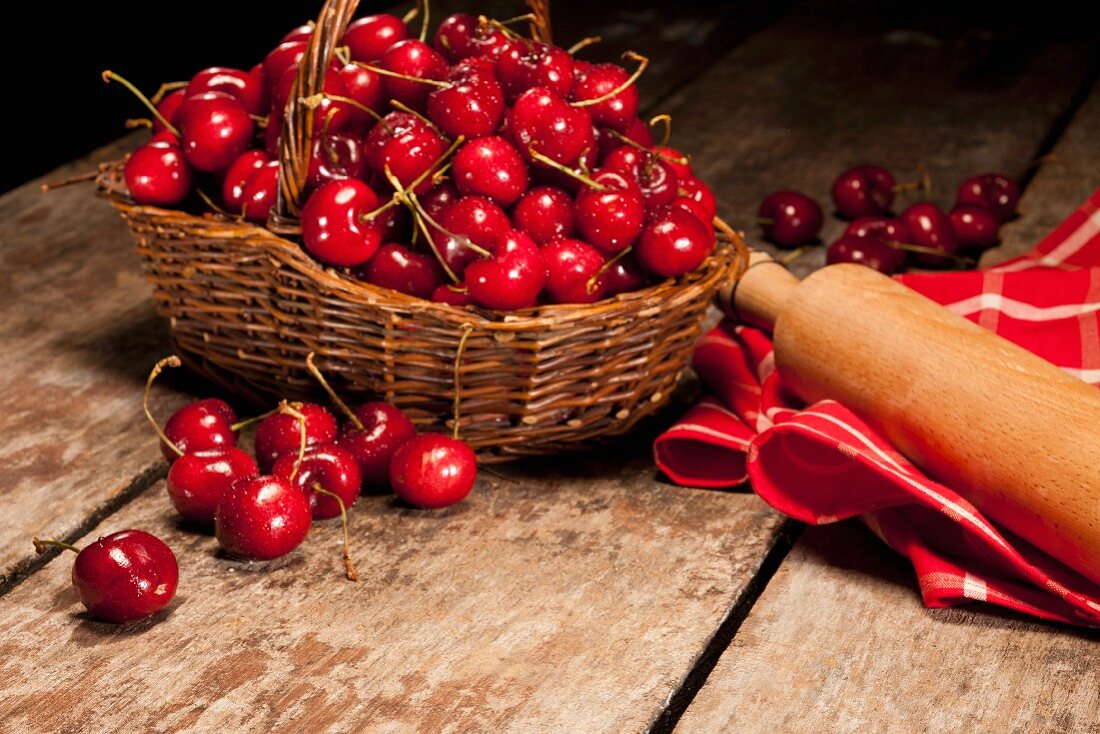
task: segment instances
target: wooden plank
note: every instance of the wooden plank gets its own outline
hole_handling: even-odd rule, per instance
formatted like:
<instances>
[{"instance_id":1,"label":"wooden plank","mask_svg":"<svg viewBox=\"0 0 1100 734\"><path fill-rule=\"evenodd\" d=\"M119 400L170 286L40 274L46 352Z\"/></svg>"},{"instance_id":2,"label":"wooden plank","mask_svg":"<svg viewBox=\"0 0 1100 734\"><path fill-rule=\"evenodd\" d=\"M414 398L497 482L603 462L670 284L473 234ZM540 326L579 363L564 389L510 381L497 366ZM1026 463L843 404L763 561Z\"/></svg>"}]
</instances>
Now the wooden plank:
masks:
<instances>
[{"instance_id":1,"label":"wooden plank","mask_svg":"<svg viewBox=\"0 0 1100 734\"><path fill-rule=\"evenodd\" d=\"M718 623L760 566L760 548L773 543L782 520L751 494L686 491L655 481L648 456L626 460L593 457L562 470L560 459L505 466L509 480L485 475L466 502L447 511L431 513L401 509L384 497L365 498L353 510L353 549L363 580L356 585L343 580L337 525L316 525L301 554L289 567L250 573L216 555L213 538L180 531L159 483L79 542L132 525L162 536L177 552L182 567L178 599L160 622L122 629L87 619L69 586L70 557L58 558L0 600L0 681L0 731L122 730L213 731L555 731L640 732L656 717Z\"/></svg>"},{"instance_id":2,"label":"wooden plank","mask_svg":"<svg viewBox=\"0 0 1100 734\"><path fill-rule=\"evenodd\" d=\"M927 610L921 605L910 566L856 522L807 530L758 601L678 727L677 732L838 731L914 732L919 731L1099 731L1100 702L1100 633L1030 622L1020 617L987 609Z\"/></svg>"}]
</instances>

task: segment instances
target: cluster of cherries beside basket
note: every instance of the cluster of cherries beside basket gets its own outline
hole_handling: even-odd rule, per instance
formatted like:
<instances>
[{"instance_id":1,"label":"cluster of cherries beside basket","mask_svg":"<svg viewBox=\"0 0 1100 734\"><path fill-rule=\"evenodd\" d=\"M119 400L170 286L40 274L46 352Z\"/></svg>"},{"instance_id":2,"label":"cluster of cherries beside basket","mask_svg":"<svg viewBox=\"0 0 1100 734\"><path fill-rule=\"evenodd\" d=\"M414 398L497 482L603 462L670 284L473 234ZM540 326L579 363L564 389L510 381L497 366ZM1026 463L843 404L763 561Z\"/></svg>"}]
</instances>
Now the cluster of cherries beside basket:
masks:
<instances>
[{"instance_id":1,"label":"cluster of cherries beside basket","mask_svg":"<svg viewBox=\"0 0 1100 734\"><path fill-rule=\"evenodd\" d=\"M862 264L890 275L910 262L927 267L973 263L972 258L998 241L1000 225L1015 216L1020 194L1018 183L1004 174L992 173L967 178L959 185L954 206L948 214L929 201L914 202L895 217L891 213L897 191L931 189L926 175L921 182L898 185L890 171L878 165L858 165L840 174L833 182L831 192L837 213L850 221L840 238L827 247L828 264L847 262ZM766 196L758 210L758 220L765 237L780 247L801 248L815 243L823 225L823 209L814 199L799 191L781 190Z\"/></svg>"},{"instance_id":2,"label":"cluster of cherries beside basket","mask_svg":"<svg viewBox=\"0 0 1100 734\"><path fill-rule=\"evenodd\" d=\"M364 491L375 493L390 488L405 504L422 509L440 509L460 501L469 494L478 473L474 450L458 438L436 433L419 434L410 419L398 408L386 402L366 402L353 410L341 400L309 357L306 365L346 418L341 427L333 413L321 404L283 401L271 412L241 421L228 403L215 397L194 401L176 411L161 428L149 410L149 392L162 368L181 364L174 355L158 363L149 375L143 409L160 437L161 450L170 465L166 481L168 497L182 521L200 531L212 529L219 547L230 558L245 561L269 561L291 554L306 538L313 520L343 518L345 574L350 581L359 579L351 558L347 511ZM33 540L40 554L53 546L78 552L71 578L86 609L101 620L120 623L146 618L166 608L174 596L179 579L176 557L165 542L143 530L128 529L107 535L80 550L58 540ZM241 428L256 423L253 455L237 445Z\"/></svg>"},{"instance_id":3,"label":"cluster of cherries beside basket","mask_svg":"<svg viewBox=\"0 0 1100 734\"><path fill-rule=\"evenodd\" d=\"M523 37L505 23L461 13L446 17L428 44L426 21L415 38L406 19L382 13L353 21L340 39L319 93L298 100L312 115L312 151L300 214L301 244L313 258L371 284L451 305L513 310L549 303L589 303L696 270L714 249L716 205L712 191L694 175L688 158L667 145L669 119L660 115L648 124L639 119L636 82L649 61L634 53L625 54L635 71L613 63L588 63L573 55L597 39L586 39L569 50ZM150 101L113 71L103 77L126 85L152 109L153 138L130 156L123 173L134 202L165 207L200 206L263 225L277 200L280 146L291 90L314 29L308 25L293 30L252 70L209 67L186 82L164 86ZM651 129L664 123L665 141L655 146Z\"/></svg>"}]
</instances>

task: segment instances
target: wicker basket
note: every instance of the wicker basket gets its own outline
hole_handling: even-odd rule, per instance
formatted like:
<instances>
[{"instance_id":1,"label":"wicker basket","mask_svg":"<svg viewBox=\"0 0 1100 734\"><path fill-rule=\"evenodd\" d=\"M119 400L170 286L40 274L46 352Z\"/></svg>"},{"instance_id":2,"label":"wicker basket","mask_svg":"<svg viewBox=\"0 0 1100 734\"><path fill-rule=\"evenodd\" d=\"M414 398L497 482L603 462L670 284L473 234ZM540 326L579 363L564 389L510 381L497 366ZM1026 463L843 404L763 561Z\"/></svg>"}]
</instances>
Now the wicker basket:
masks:
<instances>
[{"instance_id":1,"label":"wicker basket","mask_svg":"<svg viewBox=\"0 0 1100 734\"><path fill-rule=\"evenodd\" d=\"M687 362L707 308L719 286L739 276L748 260L745 246L734 233L725 232L715 253L695 273L590 305L557 305L506 313L437 304L363 283L313 261L294 240L298 199L306 173L312 117L303 105L289 104L281 157L279 200L266 229L215 214L197 214L134 204L126 192L121 162L105 166L98 177L99 190L123 214L146 264L159 313L169 321L173 343L190 366L236 393L258 401L316 394L316 386L304 365L310 351L339 391L353 398L379 396L405 409L421 428L449 431L457 418L460 435L489 460L576 450L599 438L621 434L666 403ZM309 97L320 86L321 74L355 8L357 0L327 0L290 99Z\"/></svg>"}]
</instances>

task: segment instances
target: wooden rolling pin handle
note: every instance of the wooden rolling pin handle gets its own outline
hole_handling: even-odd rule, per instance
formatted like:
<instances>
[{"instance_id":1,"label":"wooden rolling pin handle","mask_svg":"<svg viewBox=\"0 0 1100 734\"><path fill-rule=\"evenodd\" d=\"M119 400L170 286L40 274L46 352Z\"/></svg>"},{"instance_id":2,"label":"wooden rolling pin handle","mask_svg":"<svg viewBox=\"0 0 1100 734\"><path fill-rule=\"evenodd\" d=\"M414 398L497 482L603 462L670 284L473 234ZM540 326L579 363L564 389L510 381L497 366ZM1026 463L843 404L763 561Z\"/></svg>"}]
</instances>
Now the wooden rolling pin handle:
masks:
<instances>
[{"instance_id":1,"label":"wooden rolling pin handle","mask_svg":"<svg viewBox=\"0 0 1100 734\"><path fill-rule=\"evenodd\" d=\"M754 251L750 255L748 267L741 277L721 287L717 294L717 302L722 311L737 322L749 324L771 331L786 302L793 296L799 283L798 279L783 265L766 253Z\"/></svg>"}]
</instances>

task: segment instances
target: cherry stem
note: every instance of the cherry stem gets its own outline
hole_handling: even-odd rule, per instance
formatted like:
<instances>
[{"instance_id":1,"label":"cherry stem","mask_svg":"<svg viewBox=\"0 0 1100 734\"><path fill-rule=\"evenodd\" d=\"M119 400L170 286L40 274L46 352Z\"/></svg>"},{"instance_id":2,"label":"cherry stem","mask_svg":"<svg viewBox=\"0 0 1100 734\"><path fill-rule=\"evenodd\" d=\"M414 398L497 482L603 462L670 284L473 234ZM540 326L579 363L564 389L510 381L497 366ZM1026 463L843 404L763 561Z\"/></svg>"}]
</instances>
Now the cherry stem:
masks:
<instances>
[{"instance_id":1,"label":"cherry stem","mask_svg":"<svg viewBox=\"0 0 1100 734\"><path fill-rule=\"evenodd\" d=\"M346 415L351 423L360 431L364 430L365 426L345 402L339 396L331 386L321 372L314 363L315 352L310 352L306 359L306 363L307 369L319 383L329 396L333 403L342 412Z\"/></svg>"},{"instance_id":2,"label":"cherry stem","mask_svg":"<svg viewBox=\"0 0 1100 734\"><path fill-rule=\"evenodd\" d=\"M639 63L637 69L632 73L629 78L613 90L596 98L570 103L575 107L585 107L598 104L608 100L616 96L628 88L635 83L649 65L649 59L632 51L626 51L622 57L625 60L633 60Z\"/></svg>"},{"instance_id":3,"label":"cherry stem","mask_svg":"<svg viewBox=\"0 0 1100 734\"><path fill-rule=\"evenodd\" d=\"M392 134L393 130L377 112L363 104L349 97L338 95L331 95L323 93L319 93L308 97L303 97L299 98L299 102L310 109L317 109L325 99L327 99L346 104L362 111L372 117L377 123L382 125L386 132Z\"/></svg>"},{"instance_id":4,"label":"cherry stem","mask_svg":"<svg viewBox=\"0 0 1100 734\"><path fill-rule=\"evenodd\" d=\"M480 15L478 19L479 21L479 31L483 33L485 29L492 27L498 30L510 40L518 40L522 41L530 48L533 43L499 21Z\"/></svg>"},{"instance_id":5,"label":"cherry stem","mask_svg":"<svg viewBox=\"0 0 1100 734\"><path fill-rule=\"evenodd\" d=\"M402 18L402 22L407 25L419 15L422 3L422 0L417 0L413 8L408 11Z\"/></svg>"},{"instance_id":6,"label":"cherry stem","mask_svg":"<svg viewBox=\"0 0 1100 734\"><path fill-rule=\"evenodd\" d=\"M534 22L538 20L533 13L527 13L522 15L512 17L502 21L496 21L501 25L508 26L523 22Z\"/></svg>"},{"instance_id":7,"label":"cherry stem","mask_svg":"<svg viewBox=\"0 0 1100 734\"><path fill-rule=\"evenodd\" d=\"M174 82L166 82L161 84L157 91L150 99L154 104L159 104L168 93L180 89L184 89L189 86L190 81L178 81Z\"/></svg>"},{"instance_id":8,"label":"cherry stem","mask_svg":"<svg viewBox=\"0 0 1100 734\"><path fill-rule=\"evenodd\" d=\"M175 355L171 355L158 361L153 367L147 379L143 399L143 408L145 415L159 437L173 451L179 456L183 456L184 452L169 439L153 416L149 408L149 399L153 383L165 367L177 368L182 364L180 358Z\"/></svg>"},{"instance_id":9,"label":"cherry stem","mask_svg":"<svg viewBox=\"0 0 1100 734\"><path fill-rule=\"evenodd\" d=\"M336 47L333 52L335 57L345 66L351 63L350 51L350 47L346 45Z\"/></svg>"},{"instance_id":10,"label":"cherry stem","mask_svg":"<svg viewBox=\"0 0 1100 734\"><path fill-rule=\"evenodd\" d=\"M454 403L453 407L454 421L452 437L457 440L459 439L461 396L461 362L467 341L474 328L472 324L468 323L462 325L463 333L457 346L454 367L453 379L454 387Z\"/></svg>"},{"instance_id":11,"label":"cherry stem","mask_svg":"<svg viewBox=\"0 0 1100 734\"><path fill-rule=\"evenodd\" d=\"M144 128L150 129L154 126L152 120L145 118L129 118L124 121L124 127L129 130Z\"/></svg>"},{"instance_id":12,"label":"cherry stem","mask_svg":"<svg viewBox=\"0 0 1100 734\"><path fill-rule=\"evenodd\" d=\"M380 75L404 80L415 83L420 83L443 88L452 86L452 83L437 80L409 75L391 71L365 62L355 61L354 65L364 68Z\"/></svg>"},{"instance_id":13,"label":"cherry stem","mask_svg":"<svg viewBox=\"0 0 1100 734\"><path fill-rule=\"evenodd\" d=\"M399 197L395 194L391 200L371 211L361 216L359 221L371 221L400 202Z\"/></svg>"},{"instance_id":14,"label":"cherry stem","mask_svg":"<svg viewBox=\"0 0 1100 734\"><path fill-rule=\"evenodd\" d=\"M418 212L414 212L414 221L417 227L423 234L426 241L434 256L450 279L455 283L461 282L460 281L453 269L447 264L428 230L423 218Z\"/></svg>"},{"instance_id":15,"label":"cherry stem","mask_svg":"<svg viewBox=\"0 0 1100 734\"><path fill-rule=\"evenodd\" d=\"M40 185L40 190L44 192L63 187L73 184L86 182L95 180L99 176L99 171L91 171L51 182L44 183Z\"/></svg>"},{"instance_id":16,"label":"cherry stem","mask_svg":"<svg viewBox=\"0 0 1100 734\"><path fill-rule=\"evenodd\" d=\"M396 99L391 99L390 102L391 106L400 111L412 115L420 120L431 129L438 133L439 131L435 124L425 116L419 112L413 109Z\"/></svg>"},{"instance_id":17,"label":"cherry stem","mask_svg":"<svg viewBox=\"0 0 1100 734\"><path fill-rule=\"evenodd\" d=\"M419 39L423 43L427 36L430 18L430 0L420 0L420 3L423 10L423 14Z\"/></svg>"},{"instance_id":18,"label":"cherry stem","mask_svg":"<svg viewBox=\"0 0 1100 734\"><path fill-rule=\"evenodd\" d=\"M261 414L245 419L231 425L230 427L232 432L236 433L245 427L262 420L280 411L276 408Z\"/></svg>"},{"instance_id":19,"label":"cherry stem","mask_svg":"<svg viewBox=\"0 0 1100 734\"><path fill-rule=\"evenodd\" d=\"M665 128L661 143L658 146L663 148L667 146L671 137L671 116L667 114L659 114L650 119L649 123L649 127L653 127L658 123L663 123Z\"/></svg>"},{"instance_id":20,"label":"cherry stem","mask_svg":"<svg viewBox=\"0 0 1100 734\"><path fill-rule=\"evenodd\" d=\"M532 158L581 182L598 191L607 191L608 187L597 182L593 179L550 158L536 151L533 146L529 146L528 151Z\"/></svg>"},{"instance_id":21,"label":"cherry stem","mask_svg":"<svg viewBox=\"0 0 1100 734\"><path fill-rule=\"evenodd\" d=\"M292 483L296 477L304 460L307 442L306 419L304 415L300 411L293 407L283 399L276 410L280 413L287 414L296 418L298 422L300 435L300 442L298 455L288 481Z\"/></svg>"},{"instance_id":22,"label":"cherry stem","mask_svg":"<svg viewBox=\"0 0 1100 734\"><path fill-rule=\"evenodd\" d=\"M331 498L335 500L338 504L343 527L343 557L345 568L345 575L348 580L355 582L359 581L359 576L352 559L350 551L350 541L349 522L346 509L346 505L341 497L335 493L323 488L319 483L315 482L310 486L313 491Z\"/></svg>"},{"instance_id":23,"label":"cherry stem","mask_svg":"<svg viewBox=\"0 0 1100 734\"><path fill-rule=\"evenodd\" d=\"M211 209L217 213L226 216L239 219L242 215L234 215L216 204L202 189L196 187L195 190L202 201Z\"/></svg>"},{"instance_id":24,"label":"cherry stem","mask_svg":"<svg viewBox=\"0 0 1100 734\"><path fill-rule=\"evenodd\" d=\"M265 116L250 114L249 116L252 121L256 123L257 127L261 129L265 129L269 123L269 116Z\"/></svg>"},{"instance_id":25,"label":"cherry stem","mask_svg":"<svg viewBox=\"0 0 1100 734\"><path fill-rule=\"evenodd\" d=\"M672 162L686 165L690 163L690 158L687 156L673 156L662 150L651 149L613 129L606 129L610 134L621 142L640 151L648 154L651 158L656 157Z\"/></svg>"},{"instance_id":26,"label":"cherry stem","mask_svg":"<svg viewBox=\"0 0 1100 734\"><path fill-rule=\"evenodd\" d=\"M793 250L779 260L779 263L784 266L788 266L807 252L813 248L804 245Z\"/></svg>"},{"instance_id":27,"label":"cherry stem","mask_svg":"<svg viewBox=\"0 0 1100 734\"><path fill-rule=\"evenodd\" d=\"M574 55L581 50L591 45L599 43L603 41L602 37L596 36L594 37L587 37L582 39L567 49L567 53Z\"/></svg>"},{"instance_id":28,"label":"cherry stem","mask_svg":"<svg viewBox=\"0 0 1100 734\"><path fill-rule=\"evenodd\" d=\"M34 537L32 542L38 555L44 554L52 547L56 547L64 550L68 550L79 554L81 550L70 544L52 539L41 539Z\"/></svg>"},{"instance_id":29,"label":"cherry stem","mask_svg":"<svg viewBox=\"0 0 1100 734\"><path fill-rule=\"evenodd\" d=\"M101 73L101 77L105 83L109 83L113 81L121 84L135 95L151 112L156 119L168 130L178 137L180 134L177 128L172 125L160 112L156 107L138 88L125 78L109 70L105 70Z\"/></svg>"},{"instance_id":30,"label":"cherry stem","mask_svg":"<svg viewBox=\"0 0 1100 734\"><path fill-rule=\"evenodd\" d=\"M964 266L971 266L976 264L975 260L966 257L948 253L937 249L908 243L890 241L885 244L893 248L904 251L931 255L954 262L959 265Z\"/></svg>"},{"instance_id":31,"label":"cherry stem","mask_svg":"<svg viewBox=\"0 0 1100 734\"><path fill-rule=\"evenodd\" d=\"M602 265L598 270L586 283L585 288L587 294L591 295L596 291L599 279L603 275L617 262L633 250L632 246L623 249L613 257Z\"/></svg>"}]
</instances>

